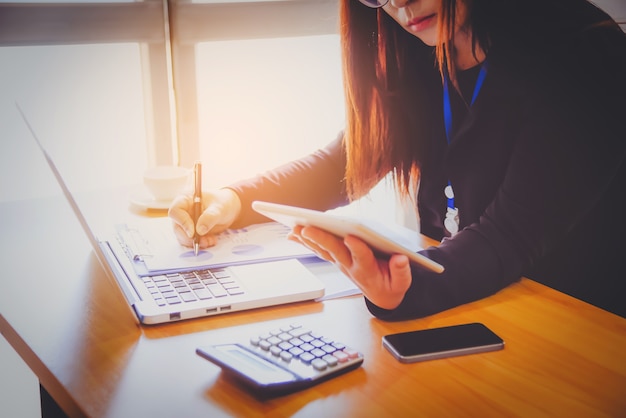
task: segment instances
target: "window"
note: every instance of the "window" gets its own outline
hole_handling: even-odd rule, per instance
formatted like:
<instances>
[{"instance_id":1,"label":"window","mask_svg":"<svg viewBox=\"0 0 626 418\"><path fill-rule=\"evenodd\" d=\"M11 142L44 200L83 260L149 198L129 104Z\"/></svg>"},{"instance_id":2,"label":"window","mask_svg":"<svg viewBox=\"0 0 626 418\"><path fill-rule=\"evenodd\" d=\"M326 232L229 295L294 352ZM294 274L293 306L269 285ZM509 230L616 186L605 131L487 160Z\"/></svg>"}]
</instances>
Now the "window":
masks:
<instances>
[{"instance_id":1,"label":"window","mask_svg":"<svg viewBox=\"0 0 626 418\"><path fill-rule=\"evenodd\" d=\"M15 177L15 172L32 173L28 168L33 166L34 142L20 119L14 103L19 103L39 137L55 160L72 190L88 190L137 182L148 164L172 162L173 141L168 96L169 82L163 4L160 0L148 0L143 2L8 3L0 3L0 105L3 130L0 175L3 199L12 199L44 194L47 186L28 176Z\"/></svg>"},{"instance_id":2,"label":"window","mask_svg":"<svg viewBox=\"0 0 626 418\"><path fill-rule=\"evenodd\" d=\"M12 126L3 141L1 177L4 198L28 197L33 181L7 188L17 160L24 167L33 143L17 116L13 102L18 102L60 168L72 190L92 190L140 183L142 170L152 165L172 163L190 167L197 158L205 161L205 184L215 187L255 174L303 155L330 142L344 125L343 95L337 27L338 0L220 1L157 0L104 2L76 0L72 2L0 3L0 55L1 65L0 94L4 126ZM388 209L394 199L382 198ZM13 158L20 149L21 157Z\"/></svg>"},{"instance_id":3,"label":"window","mask_svg":"<svg viewBox=\"0 0 626 418\"><path fill-rule=\"evenodd\" d=\"M316 36L206 42L198 43L196 57L199 133L199 156L208 169L208 184L217 187L241 178L250 176L311 152L331 141L344 126L343 94L337 34Z\"/></svg>"}]
</instances>

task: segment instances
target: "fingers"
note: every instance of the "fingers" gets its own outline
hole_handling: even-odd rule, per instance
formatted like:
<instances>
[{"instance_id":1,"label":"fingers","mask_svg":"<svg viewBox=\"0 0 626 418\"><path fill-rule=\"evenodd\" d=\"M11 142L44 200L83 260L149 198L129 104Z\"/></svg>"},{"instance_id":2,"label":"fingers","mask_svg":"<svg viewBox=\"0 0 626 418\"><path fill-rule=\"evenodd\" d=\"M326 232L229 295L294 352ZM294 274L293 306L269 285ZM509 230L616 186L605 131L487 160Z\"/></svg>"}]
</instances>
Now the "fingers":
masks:
<instances>
[{"instance_id":1,"label":"fingers","mask_svg":"<svg viewBox=\"0 0 626 418\"><path fill-rule=\"evenodd\" d=\"M391 290L394 292L404 294L410 287L412 280L412 274L408 257L404 255L396 254L391 257L389 261L389 267L391 279Z\"/></svg>"},{"instance_id":2,"label":"fingers","mask_svg":"<svg viewBox=\"0 0 626 418\"><path fill-rule=\"evenodd\" d=\"M168 211L168 215L172 221L174 233L177 239L182 245L190 247L193 246L193 238L197 229L199 237L199 247L206 248L215 245L218 240L214 234L226 229L224 228L216 227L220 220L221 213L214 201L209 197L203 199L208 205L195 224L191 215L193 202L191 196L179 196L173 202Z\"/></svg>"},{"instance_id":3,"label":"fingers","mask_svg":"<svg viewBox=\"0 0 626 418\"><path fill-rule=\"evenodd\" d=\"M299 230L299 236L303 243L323 258L329 261L348 267L352 264L352 258L348 249L345 245L342 238L336 236L321 229L313 227L299 227L302 229L294 229L295 234Z\"/></svg>"},{"instance_id":4,"label":"fingers","mask_svg":"<svg viewBox=\"0 0 626 418\"><path fill-rule=\"evenodd\" d=\"M368 272L374 271L373 269L377 268L377 261L370 247L364 241L352 236L347 236L344 240L345 245L349 252L350 260L351 265L358 271L354 272L357 273L361 270Z\"/></svg>"},{"instance_id":5,"label":"fingers","mask_svg":"<svg viewBox=\"0 0 626 418\"><path fill-rule=\"evenodd\" d=\"M191 239L195 232L195 225L189 213L191 212L192 200L190 196L178 196L173 202L168 211L169 218L173 221L176 235L179 240L186 238L184 237Z\"/></svg>"},{"instance_id":6,"label":"fingers","mask_svg":"<svg viewBox=\"0 0 626 418\"><path fill-rule=\"evenodd\" d=\"M382 308L389 309L395 309L403 299L412 282L412 274L408 257L400 254L394 254L388 259L377 258L370 247L362 240L353 236L348 236L343 239L318 228L297 226L293 229L290 239L304 244L322 258L336 264L340 270L354 281L368 299Z\"/></svg>"}]
</instances>

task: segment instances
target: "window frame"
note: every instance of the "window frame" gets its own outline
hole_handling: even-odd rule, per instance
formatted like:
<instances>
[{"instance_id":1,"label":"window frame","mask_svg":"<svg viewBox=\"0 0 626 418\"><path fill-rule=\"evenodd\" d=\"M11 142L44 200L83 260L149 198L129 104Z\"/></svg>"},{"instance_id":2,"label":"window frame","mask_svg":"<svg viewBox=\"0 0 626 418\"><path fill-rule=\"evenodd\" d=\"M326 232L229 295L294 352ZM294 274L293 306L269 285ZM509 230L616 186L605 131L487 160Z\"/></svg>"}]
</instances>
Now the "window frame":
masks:
<instances>
[{"instance_id":1,"label":"window frame","mask_svg":"<svg viewBox=\"0 0 626 418\"><path fill-rule=\"evenodd\" d=\"M174 164L178 161L172 86L171 54L169 48L168 8L166 0L145 0L141 2L123 3L0 3L0 47L15 46L35 46L138 42L140 46L142 64L146 137L148 161L154 165L165 164Z\"/></svg>"},{"instance_id":2,"label":"window frame","mask_svg":"<svg viewBox=\"0 0 626 418\"><path fill-rule=\"evenodd\" d=\"M177 130L179 141L178 155L180 164L186 166L193 164L200 152L198 111L197 107L196 66L195 45L200 42L244 39L289 37L334 34L338 33L338 0L285 0L263 1L217 1L193 2L189 0L170 0L170 26L172 34L172 54L174 70L174 88L176 95Z\"/></svg>"}]
</instances>

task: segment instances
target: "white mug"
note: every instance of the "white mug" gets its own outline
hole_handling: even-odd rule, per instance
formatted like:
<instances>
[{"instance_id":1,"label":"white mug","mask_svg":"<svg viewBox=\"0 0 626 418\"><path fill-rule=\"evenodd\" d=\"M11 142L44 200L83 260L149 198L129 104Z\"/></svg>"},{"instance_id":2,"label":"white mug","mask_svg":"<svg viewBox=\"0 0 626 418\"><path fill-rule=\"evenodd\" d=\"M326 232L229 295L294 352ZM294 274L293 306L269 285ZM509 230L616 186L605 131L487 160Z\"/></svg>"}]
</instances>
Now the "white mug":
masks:
<instances>
[{"instance_id":1,"label":"white mug","mask_svg":"<svg viewBox=\"0 0 626 418\"><path fill-rule=\"evenodd\" d=\"M166 166L162 165L149 168L144 172L143 178L144 184L156 201L170 201L185 191L186 186L188 186L190 174L190 170L186 168L177 166Z\"/></svg>"}]
</instances>

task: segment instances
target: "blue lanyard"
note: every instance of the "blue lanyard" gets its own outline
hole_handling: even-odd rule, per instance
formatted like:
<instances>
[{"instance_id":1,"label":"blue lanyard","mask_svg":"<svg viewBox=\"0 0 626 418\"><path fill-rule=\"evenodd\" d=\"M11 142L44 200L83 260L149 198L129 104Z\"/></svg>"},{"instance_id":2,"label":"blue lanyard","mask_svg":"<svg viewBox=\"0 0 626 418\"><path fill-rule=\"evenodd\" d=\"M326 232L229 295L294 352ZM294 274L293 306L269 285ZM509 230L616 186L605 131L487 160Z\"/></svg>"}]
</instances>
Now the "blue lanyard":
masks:
<instances>
[{"instance_id":1,"label":"blue lanyard","mask_svg":"<svg viewBox=\"0 0 626 418\"><path fill-rule=\"evenodd\" d=\"M449 88L449 77L447 71L444 71L443 90L443 109L445 128L446 137L448 145L451 143L452 137L452 112ZM476 81L470 105L473 105L484 83L487 73L487 61L484 61ZM448 198L447 207L451 209L455 208L453 196ZM451 186L451 182L448 180L448 186Z\"/></svg>"}]
</instances>

